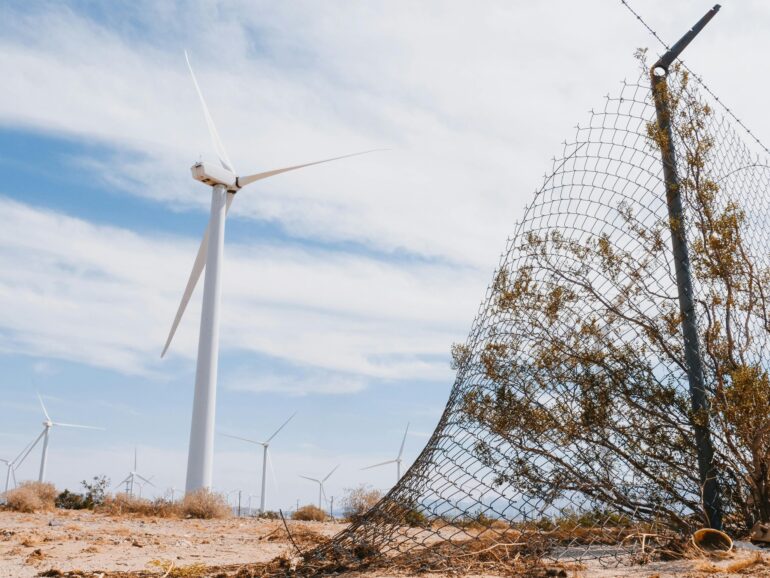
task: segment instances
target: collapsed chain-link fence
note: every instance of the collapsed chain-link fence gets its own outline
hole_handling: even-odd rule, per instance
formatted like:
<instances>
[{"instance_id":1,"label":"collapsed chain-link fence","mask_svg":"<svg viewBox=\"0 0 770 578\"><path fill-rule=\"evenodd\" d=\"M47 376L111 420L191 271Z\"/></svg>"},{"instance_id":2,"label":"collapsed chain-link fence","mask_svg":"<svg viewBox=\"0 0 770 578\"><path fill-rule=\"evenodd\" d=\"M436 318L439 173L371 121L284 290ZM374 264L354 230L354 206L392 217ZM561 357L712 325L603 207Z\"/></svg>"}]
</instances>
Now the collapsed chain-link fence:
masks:
<instances>
[{"instance_id":1,"label":"collapsed chain-link fence","mask_svg":"<svg viewBox=\"0 0 770 578\"><path fill-rule=\"evenodd\" d=\"M547 561L601 561L617 563L671 547L676 540L705 525L693 430L695 422L711 428L726 531L739 535L770 515L768 352L768 232L770 167L756 156L730 122L711 106L695 80L679 67L669 76L670 100L695 291L700 338L710 410L706 415L691 412L670 233L677 225L668 216L661 161L661 141L647 72L609 97L565 146L509 243L465 344L453 347L457 377L442 418L424 450L398 484L375 507L330 542L304 556L310 569L350 569L379 563L426 570L473 569Z\"/></svg>"}]
</instances>

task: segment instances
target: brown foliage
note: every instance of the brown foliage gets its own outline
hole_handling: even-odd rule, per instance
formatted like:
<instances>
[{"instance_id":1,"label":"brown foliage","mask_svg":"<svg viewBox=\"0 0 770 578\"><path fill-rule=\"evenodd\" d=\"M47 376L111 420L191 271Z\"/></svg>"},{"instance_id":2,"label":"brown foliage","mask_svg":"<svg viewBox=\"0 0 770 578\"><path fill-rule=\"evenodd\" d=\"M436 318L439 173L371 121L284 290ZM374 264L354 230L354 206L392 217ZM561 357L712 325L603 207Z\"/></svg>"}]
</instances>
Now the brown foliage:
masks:
<instances>
[{"instance_id":1,"label":"brown foliage","mask_svg":"<svg viewBox=\"0 0 770 578\"><path fill-rule=\"evenodd\" d=\"M326 520L327 515L325 511L313 505L306 505L293 512L291 517L293 520L304 521L319 521L321 522Z\"/></svg>"},{"instance_id":2,"label":"brown foliage","mask_svg":"<svg viewBox=\"0 0 770 578\"><path fill-rule=\"evenodd\" d=\"M162 499L150 500L143 498L121 494L105 498L104 502L96 508L97 511L108 514L115 515L129 515L166 518L177 517L182 517L182 509L179 502L173 502Z\"/></svg>"},{"instance_id":3,"label":"brown foliage","mask_svg":"<svg viewBox=\"0 0 770 578\"><path fill-rule=\"evenodd\" d=\"M181 503L182 514L186 517L204 519L227 518L232 516L232 511L224 496L204 488L186 494Z\"/></svg>"},{"instance_id":4,"label":"brown foliage","mask_svg":"<svg viewBox=\"0 0 770 578\"><path fill-rule=\"evenodd\" d=\"M57 493L53 484L44 482L23 482L19 487L8 492L7 497L7 507L12 510L29 513L44 510L53 510Z\"/></svg>"},{"instance_id":5,"label":"brown foliage","mask_svg":"<svg viewBox=\"0 0 770 578\"><path fill-rule=\"evenodd\" d=\"M347 488L342 502L346 517L350 520L353 521L359 518L380 501L383 495L381 491L377 490L366 484L363 484L355 488Z\"/></svg>"}]
</instances>

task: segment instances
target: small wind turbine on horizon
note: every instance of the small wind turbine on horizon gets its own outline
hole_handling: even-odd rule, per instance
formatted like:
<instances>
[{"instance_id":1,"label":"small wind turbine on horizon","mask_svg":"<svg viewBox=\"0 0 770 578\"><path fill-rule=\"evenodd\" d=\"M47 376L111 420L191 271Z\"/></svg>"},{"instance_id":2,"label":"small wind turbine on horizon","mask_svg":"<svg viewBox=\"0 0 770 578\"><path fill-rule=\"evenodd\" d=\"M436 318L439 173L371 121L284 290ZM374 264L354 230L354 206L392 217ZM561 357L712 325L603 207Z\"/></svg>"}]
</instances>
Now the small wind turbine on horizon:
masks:
<instances>
[{"instance_id":1,"label":"small wind turbine on horizon","mask_svg":"<svg viewBox=\"0 0 770 578\"><path fill-rule=\"evenodd\" d=\"M140 488L139 496L141 497L141 493L143 488L144 483L148 484L153 487L155 487L150 480L141 475L138 471L138 452L135 446L134 457L134 463L133 468L125 479L119 483L116 487L126 484L126 493L133 498L134 492L134 484L136 483Z\"/></svg>"},{"instance_id":2,"label":"small wind turbine on horizon","mask_svg":"<svg viewBox=\"0 0 770 578\"><path fill-rule=\"evenodd\" d=\"M262 472L261 481L260 513L264 514L265 510L266 480L266 474L268 458L268 450L270 443L283 428L296 416L296 411L269 437L264 441L258 441L238 436L227 434L222 434L223 436L247 442L253 444L263 446Z\"/></svg>"},{"instance_id":3,"label":"small wind turbine on horizon","mask_svg":"<svg viewBox=\"0 0 770 578\"><path fill-rule=\"evenodd\" d=\"M401 479L401 474L402 456L409 428L410 423L407 423L406 429L404 434L397 458L362 468L362 470L366 470L382 466L389 464L394 463L396 464L397 482Z\"/></svg>"},{"instance_id":4,"label":"small wind turbine on horizon","mask_svg":"<svg viewBox=\"0 0 770 578\"><path fill-rule=\"evenodd\" d=\"M366 151L258 173L245 176L238 175L223 146L185 51L188 68L201 104L210 135L221 166L205 162L195 163L191 169L193 178L212 187L212 198L209 222L202 239L183 295L161 355L162 358L168 349L198 281L205 267L205 274L198 346L196 374L186 480L186 493L202 488L210 488L212 484L213 448L214 439L219 337L219 312L221 285L221 266L223 255L225 220L236 193L249 184L290 171L371 152Z\"/></svg>"},{"instance_id":5,"label":"small wind turbine on horizon","mask_svg":"<svg viewBox=\"0 0 770 578\"><path fill-rule=\"evenodd\" d=\"M12 479L14 488L17 486L16 471L22 464L31 449L31 446L38 440L33 440L26 445L12 460L0 459L7 467L4 491L5 495L8 492L11 479Z\"/></svg>"},{"instance_id":6,"label":"small wind turbine on horizon","mask_svg":"<svg viewBox=\"0 0 770 578\"><path fill-rule=\"evenodd\" d=\"M326 496L324 488L324 484L337 469L338 469L339 465L337 465L322 479L311 478L307 476L302 475L298 476L307 480L315 482L319 484L319 489L318 508L323 510L323 500Z\"/></svg>"},{"instance_id":7,"label":"small wind turbine on horizon","mask_svg":"<svg viewBox=\"0 0 770 578\"><path fill-rule=\"evenodd\" d=\"M14 460L9 460L0 458L0 462L6 465L6 476L4 490L4 494L7 494L11 478L13 479L14 487L15 487L17 483L15 475Z\"/></svg>"},{"instance_id":8,"label":"small wind turbine on horizon","mask_svg":"<svg viewBox=\"0 0 770 578\"><path fill-rule=\"evenodd\" d=\"M45 478L50 431L54 426L84 429L103 430L105 428L84 425L56 422L51 419L48 413L41 396L38 393L38 398L42 409L46 419L43 423L44 428L40 434L31 442L19 460L17 466L21 464L30 452L34 449L42 438L43 443L38 481L43 482Z\"/></svg>"}]
</instances>

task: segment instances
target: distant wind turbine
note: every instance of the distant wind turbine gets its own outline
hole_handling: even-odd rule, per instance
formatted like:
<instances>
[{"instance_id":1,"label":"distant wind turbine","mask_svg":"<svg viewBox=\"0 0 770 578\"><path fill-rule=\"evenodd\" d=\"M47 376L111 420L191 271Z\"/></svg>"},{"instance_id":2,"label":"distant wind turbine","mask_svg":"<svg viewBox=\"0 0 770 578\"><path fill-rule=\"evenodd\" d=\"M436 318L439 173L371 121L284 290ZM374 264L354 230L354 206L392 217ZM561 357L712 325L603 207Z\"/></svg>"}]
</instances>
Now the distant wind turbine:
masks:
<instances>
[{"instance_id":1,"label":"distant wind turbine","mask_svg":"<svg viewBox=\"0 0 770 578\"><path fill-rule=\"evenodd\" d=\"M401 474L402 456L409 427L409 422L407 425L402 441L397 458L362 468L362 470L370 469L382 466L389 464L394 463L396 464L397 482L401 479Z\"/></svg>"},{"instance_id":2,"label":"distant wind turbine","mask_svg":"<svg viewBox=\"0 0 770 578\"><path fill-rule=\"evenodd\" d=\"M4 493L7 494L11 478L13 478L14 488L16 485L16 481L13 460L9 460L0 458L0 462L4 463L7 469L6 476Z\"/></svg>"},{"instance_id":3,"label":"distant wind turbine","mask_svg":"<svg viewBox=\"0 0 770 578\"><path fill-rule=\"evenodd\" d=\"M221 284L221 265L223 254L225 219L236 193L242 188L254 182L306 167L367 153L372 151L365 151L239 177L221 141L185 51L188 67L201 104L210 135L221 166L205 162L198 162L191 167L193 178L212 187L212 198L209 223L203 237L188 281L161 355L162 358L168 349L198 281L205 267L202 309L198 346L196 375L185 491L190 492L202 488L210 488L212 483L213 446L214 440L219 337L219 311Z\"/></svg>"},{"instance_id":4,"label":"distant wind turbine","mask_svg":"<svg viewBox=\"0 0 770 578\"><path fill-rule=\"evenodd\" d=\"M268 457L268 452L269 444L284 427L296 416L296 411L265 441L258 441L242 437L226 434L222 434L223 436L247 442L253 444L263 446L262 473L261 484L260 513L265 513L266 476Z\"/></svg>"},{"instance_id":5,"label":"distant wind turbine","mask_svg":"<svg viewBox=\"0 0 770 578\"><path fill-rule=\"evenodd\" d=\"M323 503L322 501L325 496L324 484L334 472L338 469L339 465L337 465L323 479L317 479L306 476L300 475L301 478L318 483L319 485L319 489L318 508L323 510Z\"/></svg>"},{"instance_id":6,"label":"distant wind turbine","mask_svg":"<svg viewBox=\"0 0 770 578\"><path fill-rule=\"evenodd\" d=\"M139 485L140 490L139 494L141 498L141 492L143 488L142 482L148 484L153 487L155 487L150 480L141 475L138 471L138 452L135 446L133 468L127 477L116 486L116 488L125 484L127 489L126 493L133 498L134 492L134 484Z\"/></svg>"},{"instance_id":7,"label":"distant wind turbine","mask_svg":"<svg viewBox=\"0 0 770 578\"><path fill-rule=\"evenodd\" d=\"M57 422L52 421L43 402L42 398L38 393L38 398L42 409L46 419L43 423L44 429L33 441L28 447L21 458L17 461L19 466L39 442L42 438L43 444L38 482L43 482L45 478L50 431L53 426L85 429L104 430L104 428L82 425Z\"/></svg>"}]
</instances>

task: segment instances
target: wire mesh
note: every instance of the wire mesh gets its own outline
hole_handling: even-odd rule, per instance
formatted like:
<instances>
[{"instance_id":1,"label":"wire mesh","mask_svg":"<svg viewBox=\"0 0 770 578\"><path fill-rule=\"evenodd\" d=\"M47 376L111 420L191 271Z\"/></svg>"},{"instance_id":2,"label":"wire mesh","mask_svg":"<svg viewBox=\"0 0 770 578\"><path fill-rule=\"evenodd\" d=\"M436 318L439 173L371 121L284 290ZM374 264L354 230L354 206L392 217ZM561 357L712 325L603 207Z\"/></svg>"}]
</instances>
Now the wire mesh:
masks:
<instances>
[{"instance_id":1,"label":"wire mesh","mask_svg":"<svg viewBox=\"0 0 770 578\"><path fill-rule=\"evenodd\" d=\"M688 392L667 207L649 78L644 71L636 82L623 82L615 96L608 95L565 147L510 240L465 342L452 348L457 374L446 408L430 441L397 485L371 510L328 543L305 555L305 564L314 571L357 568L378 564L422 570L475 570L550 562L626 563L675 546L680 539L704 524L692 423L705 417L692 414ZM768 321L765 300L768 276L768 165L756 155L728 120L713 110L694 79L681 68L668 81L679 106L674 124L696 296L712 428L727 530L739 534L770 513L756 485L768 477L750 466L753 455L737 414L767 413ZM736 391L751 401L754 412L730 403ZM753 438L768 453L767 438Z\"/></svg>"}]
</instances>

